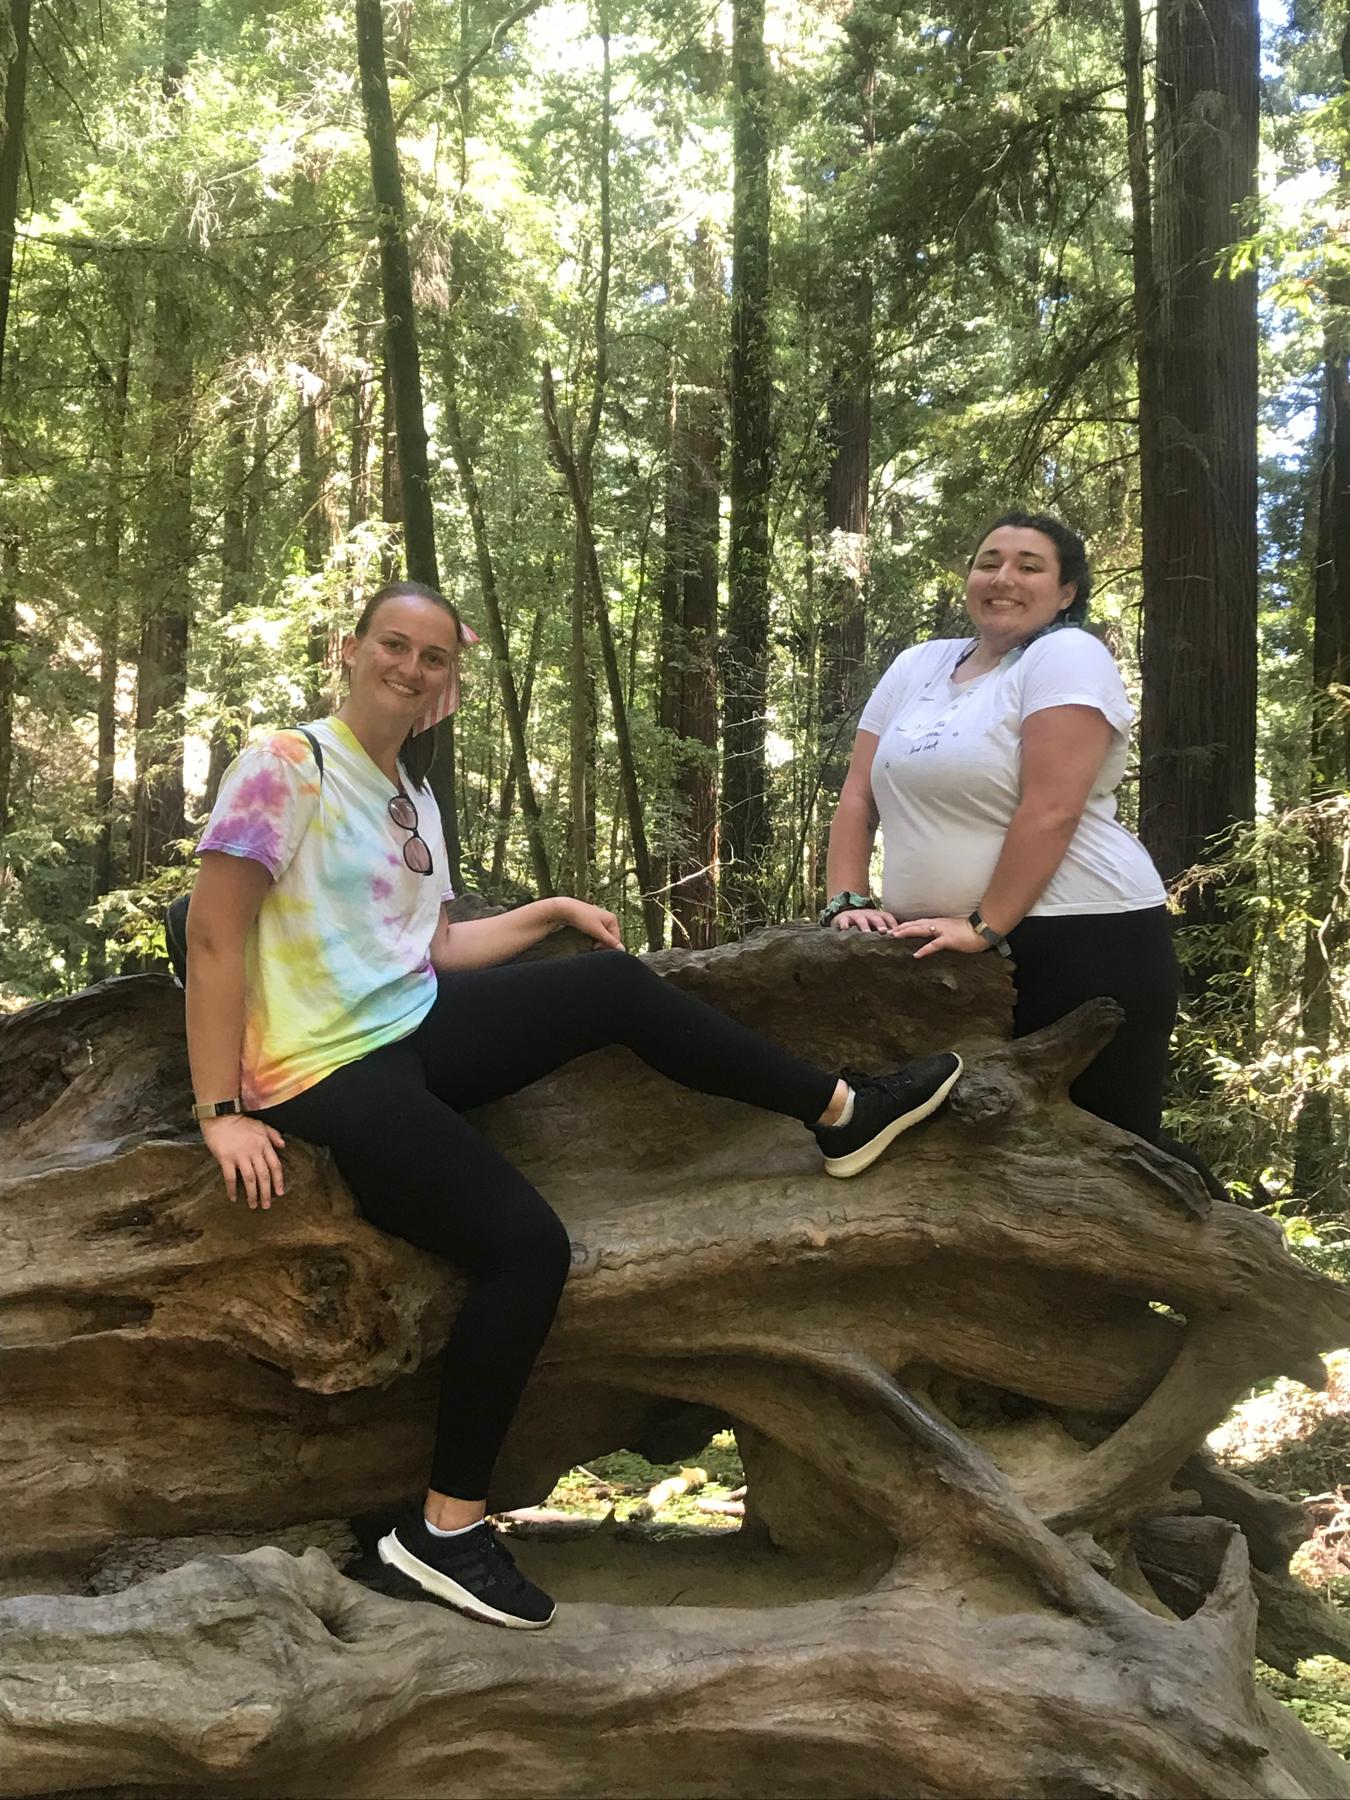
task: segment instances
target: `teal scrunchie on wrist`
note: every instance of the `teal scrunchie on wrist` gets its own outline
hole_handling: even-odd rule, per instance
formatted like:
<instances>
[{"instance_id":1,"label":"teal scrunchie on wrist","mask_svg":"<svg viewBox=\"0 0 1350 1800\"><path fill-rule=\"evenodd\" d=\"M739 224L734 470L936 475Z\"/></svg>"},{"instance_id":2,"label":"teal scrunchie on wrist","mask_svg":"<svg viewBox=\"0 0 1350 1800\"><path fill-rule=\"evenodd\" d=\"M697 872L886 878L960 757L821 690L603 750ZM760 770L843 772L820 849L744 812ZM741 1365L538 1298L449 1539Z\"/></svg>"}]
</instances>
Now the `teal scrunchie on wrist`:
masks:
<instances>
[{"instance_id":1,"label":"teal scrunchie on wrist","mask_svg":"<svg viewBox=\"0 0 1350 1800\"><path fill-rule=\"evenodd\" d=\"M844 891L831 896L818 916L817 925L824 927L829 925L840 913L850 910L877 910L877 902L868 894L862 894L851 891Z\"/></svg>"}]
</instances>

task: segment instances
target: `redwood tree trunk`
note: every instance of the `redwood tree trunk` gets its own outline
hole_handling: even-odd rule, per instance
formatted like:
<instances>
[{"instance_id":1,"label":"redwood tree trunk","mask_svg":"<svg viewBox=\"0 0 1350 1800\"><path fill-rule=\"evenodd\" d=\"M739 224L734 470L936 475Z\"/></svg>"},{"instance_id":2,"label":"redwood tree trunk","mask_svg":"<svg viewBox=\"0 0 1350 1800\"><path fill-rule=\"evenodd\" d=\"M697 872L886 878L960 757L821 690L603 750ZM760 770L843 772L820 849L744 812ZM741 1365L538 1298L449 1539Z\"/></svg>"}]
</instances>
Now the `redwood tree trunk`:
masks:
<instances>
[{"instance_id":1,"label":"redwood tree trunk","mask_svg":"<svg viewBox=\"0 0 1350 1800\"><path fill-rule=\"evenodd\" d=\"M1152 358L1158 382L1141 388L1141 465L1147 553L1144 601L1141 833L1166 879L1203 858L1208 840L1254 812L1257 571L1256 510L1257 325L1255 271L1215 277L1219 259L1245 228L1239 212L1255 191L1258 107L1258 26L1255 0L1163 0L1158 13L1156 152L1152 253L1157 306ZM1219 914L1213 888L1191 891L1186 914L1193 922L1212 922Z\"/></svg>"},{"instance_id":2,"label":"redwood tree trunk","mask_svg":"<svg viewBox=\"0 0 1350 1800\"><path fill-rule=\"evenodd\" d=\"M764 0L734 0L732 72L734 133L733 261L731 312L728 602L722 649L723 713L724 718L721 841L723 903L734 930L742 931L765 919L764 875L770 835L767 800L766 725L769 598L769 507L772 466L772 371L768 314L770 241L768 70L764 41Z\"/></svg>"},{"instance_id":3,"label":"redwood tree trunk","mask_svg":"<svg viewBox=\"0 0 1350 1800\"><path fill-rule=\"evenodd\" d=\"M510 755L506 760L489 879L490 885L494 890L504 877L509 832L517 791L516 768L514 757ZM533 618L523 679L520 687L519 703L523 733L528 734L534 684L541 651L545 608L541 605L536 608Z\"/></svg>"},{"instance_id":4,"label":"redwood tree trunk","mask_svg":"<svg viewBox=\"0 0 1350 1800\"><path fill-rule=\"evenodd\" d=\"M518 788L530 852L533 875L540 897L552 896L554 889L540 811L532 780L525 731L530 702L518 695L497 588L495 569L476 472L461 420L455 345L447 346L443 369L447 434L473 534L486 626L511 749L511 767Z\"/></svg>"},{"instance_id":5,"label":"redwood tree trunk","mask_svg":"<svg viewBox=\"0 0 1350 1800\"><path fill-rule=\"evenodd\" d=\"M379 379L367 360L368 327L363 319L357 323L355 336L356 372L351 388L352 408L350 426L348 528L354 527L371 517L374 505L372 473L378 384Z\"/></svg>"},{"instance_id":6,"label":"redwood tree trunk","mask_svg":"<svg viewBox=\"0 0 1350 1800\"><path fill-rule=\"evenodd\" d=\"M15 41L6 74L3 121L4 136L0 144L0 422L9 417L12 408L13 358L6 359L6 338L18 204L18 185L23 156L25 100L29 36L30 0L11 0L10 19ZM13 723L18 645L17 591L18 581L18 543L12 520L0 520L0 840L8 830L12 776Z\"/></svg>"},{"instance_id":7,"label":"redwood tree trunk","mask_svg":"<svg viewBox=\"0 0 1350 1800\"><path fill-rule=\"evenodd\" d=\"M357 48L365 129L370 152L372 186L377 212L385 338L385 365L394 422L405 565L410 579L439 588L420 361L397 134L390 103L381 0L356 0ZM437 725L431 783L442 817L452 882L458 886L461 857L455 775L453 718ZM399 10L400 60L406 62L411 26L411 5Z\"/></svg>"},{"instance_id":8,"label":"redwood tree trunk","mask_svg":"<svg viewBox=\"0 0 1350 1800\"><path fill-rule=\"evenodd\" d=\"M343 535L336 485L335 443L331 371L321 356L310 379L316 384L315 390L303 395L298 437L298 455L304 511L304 550L306 571L311 577L322 578L338 564ZM336 703L342 623L336 612L334 596L325 590L321 614L312 621L310 632L310 708L316 715L330 710Z\"/></svg>"},{"instance_id":9,"label":"redwood tree trunk","mask_svg":"<svg viewBox=\"0 0 1350 1800\"><path fill-rule=\"evenodd\" d=\"M680 740L677 789L684 820L671 895L671 910L681 938L693 948L706 948L717 942L717 675L716 660L723 398L716 358L709 343L688 370L678 442L682 466L677 481L682 513L679 532L678 729ZM700 321L717 320L722 281L721 260L706 228L700 226L694 245L694 281L696 310Z\"/></svg>"},{"instance_id":10,"label":"redwood tree trunk","mask_svg":"<svg viewBox=\"0 0 1350 1800\"><path fill-rule=\"evenodd\" d=\"M405 560L410 579L439 587L423 404L419 343L415 316L404 197L387 71L380 0L356 0L357 45L363 110L377 216L385 337L385 359L397 445Z\"/></svg>"},{"instance_id":11,"label":"redwood tree trunk","mask_svg":"<svg viewBox=\"0 0 1350 1800\"><path fill-rule=\"evenodd\" d=\"M848 250L827 289L836 295L838 304L831 309L835 355L828 399L827 430L831 458L825 486L823 565L820 584L819 726L821 771L818 805L824 818L832 813L847 771L854 725L866 696L865 679L872 383L872 282L869 241L845 237ZM846 78L856 106L857 136L849 161L865 159L874 147L877 34L869 16L855 10L848 20L849 55Z\"/></svg>"},{"instance_id":12,"label":"redwood tree trunk","mask_svg":"<svg viewBox=\"0 0 1350 1800\"><path fill-rule=\"evenodd\" d=\"M542 366L542 409L552 452L566 479L574 510L587 591L596 622L611 707L622 790L648 946L652 950L662 948L663 918L653 887L651 862L648 854L644 814L616 650L581 473L574 456L568 451L558 424L551 369L546 359Z\"/></svg>"},{"instance_id":13,"label":"redwood tree trunk","mask_svg":"<svg viewBox=\"0 0 1350 1800\"><path fill-rule=\"evenodd\" d=\"M1332 800L1350 785L1350 720L1344 700L1350 684L1350 361L1344 343L1328 339L1326 350L1322 411L1312 504L1315 508L1314 555L1313 709L1310 797L1314 802ZM1326 1059L1332 1045L1338 978L1347 941L1339 893L1343 845L1330 817L1317 819L1309 861L1309 924L1306 930L1300 1013L1303 1040L1316 1048L1323 1066L1319 1083L1309 1091L1300 1110L1295 1137L1294 1191L1302 1199L1315 1199L1320 1206L1346 1206L1348 1192ZM1350 280L1338 275L1329 282L1329 297L1340 318L1350 317ZM1344 90L1350 93L1350 28L1348 24L1341 42Z\"/></svg>"},{"instance_id":14,"label":"redwood tree trunk","mask_svg":"<svg viewBox=\"0 0 1350 1800\"><path fill-rule=\"evenodd\" d=\"M25 108L30 27L30 0L10 0L10 24L13 34L13 51L7 65L4 88L3 136L0 140L0 379L3 373L17 221L19 179L23 161Z\"/></svg>"},{"instance_id":15,"label":"redwood tree trunk","mask_svg":"<svg viewBox=\"0 0 1350 1800\"><path fill-rule=\"evenodd\" d=\"M249 478L249 423L241 405L243 395L236 395L234 410L227 431L223 478L224 494L221 517L220 568L220 614L227 617L246 600L249 590L250 564L247 512ZM211 738L206 798L208 808L213 806L223 774L241 747L240 712L242 700L236 657L227 645L222 672L222 712Z\"/></svg>"},{"instance_id":16,"label":"redwood tree trunk","mask_svg":"<svg viewBox=\"0 0 1350 1800\"><path fill-rule=\"evenodd\" d=\"M129 402L129 384L132 338L130 322L123 322L110 390L107 491L101 535L102 568L97 715L97 756L94 804L99 827L95 841L91 899L96 902L115 886L114 811L118 680L121 666L122 584L122 554L125 531L124 455ZM96 931L91 940L88 974L91 982L100 981L107 973L106 940Z\"/></svg>"},{"instance_id":17,"label":"redwood tree trunk","mask_svg":"<svg viewBox=\"0 0 1350 1800\"><path fill-rule=\"evenodd\" d=\"M142 625L137 667L136 734L136 788L130 860L133 879L143 880L166 861L172 844L186 835L182 709L187 687L187 649L191 615L193 432L193 315L178 259L168 254L155 258L153 310L149 458L155 481L146 535ZM166 0L162 89L166 106L175 107L198 34L199 0Z\"/></svg>"}]
</instances>

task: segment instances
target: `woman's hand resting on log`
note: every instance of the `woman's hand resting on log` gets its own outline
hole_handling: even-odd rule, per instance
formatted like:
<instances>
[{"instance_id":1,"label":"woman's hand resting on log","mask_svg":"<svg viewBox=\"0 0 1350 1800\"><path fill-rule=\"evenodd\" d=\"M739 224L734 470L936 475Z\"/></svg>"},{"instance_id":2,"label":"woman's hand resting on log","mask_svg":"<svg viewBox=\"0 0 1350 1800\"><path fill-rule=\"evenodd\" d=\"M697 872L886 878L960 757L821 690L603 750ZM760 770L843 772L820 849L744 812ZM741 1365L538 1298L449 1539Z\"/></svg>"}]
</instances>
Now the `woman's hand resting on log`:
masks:
<instances>
[{"instance_id":1,"label":"woman's hand resting on log","mask_svg":"<svg viewBox=\"0 0 1350 1800\"><path fill-rule=\"evenodd\" d=\"M618 921L615 915L591 904L572 897L557 897L550 903L554 909L555 928L570 926L590 937L602 948L624 949Z\"/></svg>"},{"instance_id":2,"label":"woman's hand resting on log","mask_svg":"<svg viewBox=\"0 0 1350 1800\"><path fill-rule=\"evenodd\" d=\"M200 1127L207 1146L221 1168L228 1197L233 1201L238 1199L238 1184L241 1179L249 1209L269 1209L272 1197L284 1194L284 1172L277 1152L285 1146L282 1134L270 1125L246 1115L230 1114L202 1122Z\"/></svg>"},{"instance_id":3,"label":"woman's hand resting on log","mask_svg":"<svg viewBox=\"0 0 1350 1800\"><path fill-rule=\"evenodd\" d=\"M940 917L907 921L899 924L889 933L892 937L903 939L917 938L927 940L913 952L916 960L943 950L974 954L986 952L991 946L972 927L967 919Z\"/></svg>"}]
</instances>

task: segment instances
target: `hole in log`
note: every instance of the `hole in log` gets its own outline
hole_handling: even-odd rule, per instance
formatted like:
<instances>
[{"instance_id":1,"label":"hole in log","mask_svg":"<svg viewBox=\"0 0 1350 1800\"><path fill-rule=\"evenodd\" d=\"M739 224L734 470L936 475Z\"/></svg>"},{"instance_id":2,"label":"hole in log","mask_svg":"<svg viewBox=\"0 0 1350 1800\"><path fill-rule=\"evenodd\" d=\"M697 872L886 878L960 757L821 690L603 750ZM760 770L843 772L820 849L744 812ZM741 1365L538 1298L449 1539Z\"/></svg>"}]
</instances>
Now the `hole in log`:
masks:
<instances>
[{"instance_id":1,"label":"hole in log","mask_svg":"<svg viewBox=\"0 0 1350 1800\"><path fill-rule=\"evenodd\" d=\"M1229 1521L1203 1516L1144 1519L1134 1526L1131 1536L1139 1567L1156 1594L1179 1618L1187 1619L1200 1609L1216 1584L1231 1534Z\"/></svg>"},{"instance_id":2,"label":"hole in log","mask_svg":"<svg viewBox=\"0 0 1350 1800\"><path fill-rule=\"evenodd\" d=\"M670 1606L772 1607L869 1590L891 1560L893 1545L877 1545L857 1521L839 1514L840 1495L779 1445L710 1407L607 1390L612 1422L627 1412L617 1431L600 1428L584 1461L565 1472L539 1504L497 1513L522 1569L562 1603L595 1602L649 1607Z\"/></svg>"},{"instance_id":3,"label":"hole in log","mask_svg":"<svg viewBox=\"0 0 1350 1800\"><path fill-rule=\"evenodd\" d=\"M1150 1300L1148 1304L1150 1311L1170 1319L1182 1325L1187 1323L1186 1315L1180 1312L1169 1303L1159 1300Z\"/></svg>"}]
</instances>

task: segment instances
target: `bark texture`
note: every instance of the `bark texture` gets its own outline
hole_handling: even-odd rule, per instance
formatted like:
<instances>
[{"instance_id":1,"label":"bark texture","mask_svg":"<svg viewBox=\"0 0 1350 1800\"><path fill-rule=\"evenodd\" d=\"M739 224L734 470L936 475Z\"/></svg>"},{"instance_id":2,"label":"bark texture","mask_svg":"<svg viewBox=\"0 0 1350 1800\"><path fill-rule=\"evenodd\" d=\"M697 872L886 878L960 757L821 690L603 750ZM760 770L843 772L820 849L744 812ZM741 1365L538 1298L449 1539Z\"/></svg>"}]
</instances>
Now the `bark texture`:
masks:
<instances>
[{"instance_id":1,"label":"bark texture","mask_svg":"<svg viewBox=\"0 0 1350 1800\"><path fill-rule=\"evenodd\" d=\"M724 726L721 806L722 903L733 932L746 930L768 917L762 884L764 859L770 837L766 761L771 478L773 461L772 358L769 312L770 248L770 146L769 83L763 0L737 0L733 8L732 74L734 159L733 250L729 384L729 502L728 598L721 658Z\"/></svg>"},{"instance_id":2,"label":"bark texture","mask_svg":"<svg viewBox=\"0 0 1350 1800\"><path fill-rule=\"evenodd\" d=\"M1255 268L1231 276L1221 259L1244 232L1243 211L1255 194L1258 110L1258 27L1255 0L1165 0L1158 10L1152 242L1145 239L1140 200L1146 178L1140 162L1141 99L1132 95L1136 292L1141 338L1141 479L1145 558L1140 832L1166 880L1203 859L1207 839L1253 814L1255 792L1257 555L1256 524L1257 333ZM1195 920L1213 919L1217 895L1200 888L1187 901ZM1141 52L1132 32L1132 62Z\"/></svg>"},{"instance_id":3,"label":"bark texture","mask_svg":"<svg viewBox=\"0 0 1350 1800\"><path fill-rule=\"evenodd\" d=\"M1 1021L0 1506L6 1519L0 1609L0 1793L383 1795L1350 1795L1346 1769L1251 1684L1266 1608L1289 1631L1286 1567L1297 1511L1195 1458L1204 1434L1255 1379L1282 1371L1318 1381L1319 1352L1350 1336L1350 1297L1291 1258L1268 1221L1208 1199L1190 1170L1069 1105L1065 1086L1115 1024L1109 1002L1011 1045L1008 976L992 959L915 962L897 945L788 928L722 950L654 958L663 973L822 1060L878 1065L958 1040L968 1066L950 1109L848 1186L823 1179L811 1140L788 1120L678 1092L622 1052L604 1052L485 1112L480 1123L557 1205L573 1238L573 1278L499 1471L496 1506L537 1503L568 1465L623 1445L673 1459L733 1421L750 1482L745 1527L716 1539L626 1540L601 1529L525 1538L520 1560L565 1602L551 1631L521 1640L343 1577L343 1531L418 1489L428 1449L435 1364L457 1293L443 1265L363 1224L325 1158L292 1144L286 1200L266 1215L229 1208L204 1148L176 1130L188 1098L178 993L155 976L118 981Z\"/></svg>"},{"instance_id":4,"label":"bark texture","mask_svg":"<svg viewBox=\"0 0 1350 1800\"><path fill-rule=\"evenodd\" d=\"M186 835L182 707L187 693L187 651L192 618L194 398L194 321L192 296L181 258L167 255L154 259L151 346L149 464L164 474L151 493L144 534L143 595L136 683L136 775L130 851L131 877L142 880L169 860L174 844ZM200 0L164 0L162 90L165 105L175 115L200 29Z\"/></svg>"}]
</instances>

